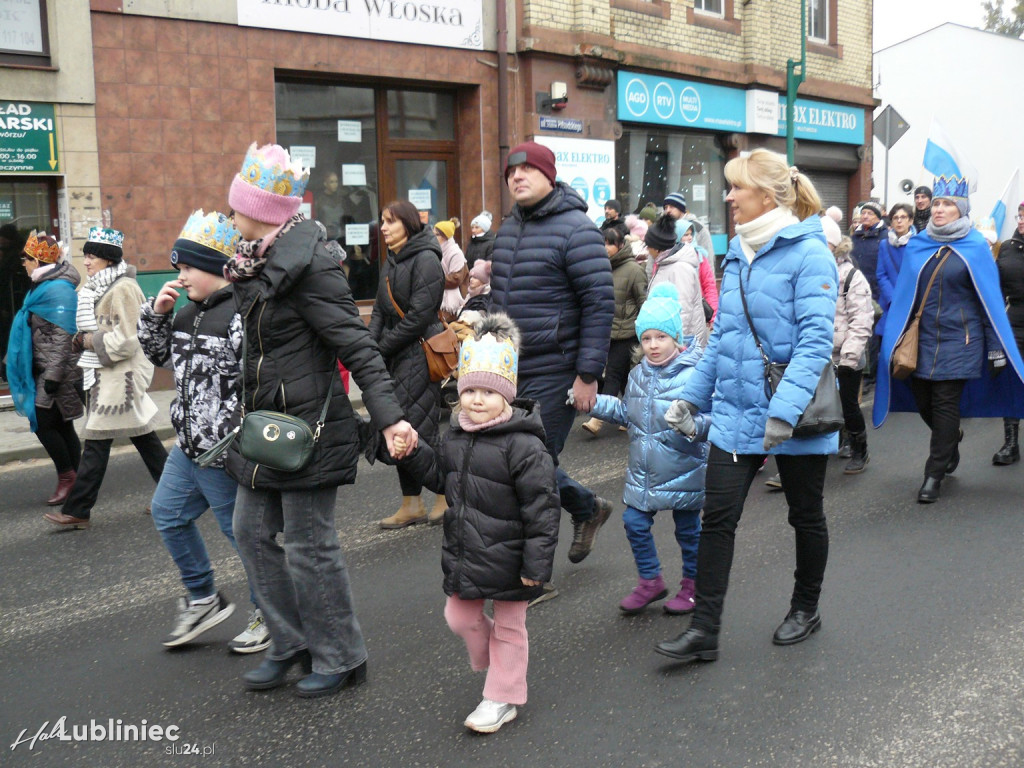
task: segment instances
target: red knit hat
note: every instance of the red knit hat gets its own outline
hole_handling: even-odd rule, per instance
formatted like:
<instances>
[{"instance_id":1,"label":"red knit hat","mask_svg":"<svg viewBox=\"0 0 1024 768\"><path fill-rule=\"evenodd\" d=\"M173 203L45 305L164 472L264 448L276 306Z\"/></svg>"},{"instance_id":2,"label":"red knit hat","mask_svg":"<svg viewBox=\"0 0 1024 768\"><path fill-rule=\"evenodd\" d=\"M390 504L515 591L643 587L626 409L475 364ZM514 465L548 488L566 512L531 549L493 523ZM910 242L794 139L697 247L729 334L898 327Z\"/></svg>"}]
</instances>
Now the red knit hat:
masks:
<instances>
[{"instance_id":1,"label":"red knit hat","mask_svg":"<svg viewBox=\"0 0 1024 768\"><path fill-rule=\"evenodd\" d=\"M538 169L554 186L556 182L556 161L554 153L547 147L535 142L526 142L513 147L508 154L504 174L506 180L512 167L526 163Z\"/></svg>"}]
</instances>

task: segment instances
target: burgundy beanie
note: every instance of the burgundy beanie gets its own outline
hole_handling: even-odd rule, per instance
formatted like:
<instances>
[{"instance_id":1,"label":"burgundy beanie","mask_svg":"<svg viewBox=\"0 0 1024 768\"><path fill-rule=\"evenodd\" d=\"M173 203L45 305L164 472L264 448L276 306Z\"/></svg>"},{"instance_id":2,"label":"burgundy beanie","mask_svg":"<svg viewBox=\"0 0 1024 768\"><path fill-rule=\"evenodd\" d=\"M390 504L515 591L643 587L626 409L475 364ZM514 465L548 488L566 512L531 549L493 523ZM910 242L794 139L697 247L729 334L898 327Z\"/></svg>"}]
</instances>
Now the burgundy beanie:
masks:
<instances>
[{"instance_id":1,"label":"burgundy beanie","mask_svg":"<svg viewBox=\"0 0 1024 768\"><path fill-rule=\"evenodd\" d=\"M535 142L524 142L510 149L505 168L504 175L507 180L511 168L520 164L527 163L538 169L554 186L556 182L556 160L553 152L547 147Z\"/></svg>"}]
</instances>

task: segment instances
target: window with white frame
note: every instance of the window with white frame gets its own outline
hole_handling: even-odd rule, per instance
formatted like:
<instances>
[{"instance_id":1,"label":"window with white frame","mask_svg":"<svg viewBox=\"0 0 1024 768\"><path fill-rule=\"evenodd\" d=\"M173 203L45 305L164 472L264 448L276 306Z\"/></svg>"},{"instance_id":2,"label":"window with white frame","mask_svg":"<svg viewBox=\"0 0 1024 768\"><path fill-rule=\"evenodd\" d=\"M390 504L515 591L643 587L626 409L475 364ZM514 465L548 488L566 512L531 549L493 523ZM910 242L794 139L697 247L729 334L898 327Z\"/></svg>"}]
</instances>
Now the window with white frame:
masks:
<instances>
[{"instance_id":1,"label":"window with white frame","mask_svg":"<svg viewBox=\"0 0 1024 768\"><path fill-rule=\"evenodd\" d=\"M724 17L724 0L694 0L694 10L704 14L716 16L721 18Z\"/></svg>"},{"instance_id":2,"label":"window with white frame","mask_svg":"<svg viewBox=\"0 0 1024 768\"><path fill-rule=\"evenodd\" d=\"M49 51L46 6L45 0L0 0L0 20L5 21L0 26L0 63L49 64Z\"/></svg>"},{"instance_id":3,"label":"window with white frame","mask_svg":"<svg viewBox=\"0 0 1024 768\"><path fill-rule=\"evenodd\" d=\"M829 0L808 0L807 5L807 34L808 38L817 42L829 43Z\"/></svg>"}]
</instances>

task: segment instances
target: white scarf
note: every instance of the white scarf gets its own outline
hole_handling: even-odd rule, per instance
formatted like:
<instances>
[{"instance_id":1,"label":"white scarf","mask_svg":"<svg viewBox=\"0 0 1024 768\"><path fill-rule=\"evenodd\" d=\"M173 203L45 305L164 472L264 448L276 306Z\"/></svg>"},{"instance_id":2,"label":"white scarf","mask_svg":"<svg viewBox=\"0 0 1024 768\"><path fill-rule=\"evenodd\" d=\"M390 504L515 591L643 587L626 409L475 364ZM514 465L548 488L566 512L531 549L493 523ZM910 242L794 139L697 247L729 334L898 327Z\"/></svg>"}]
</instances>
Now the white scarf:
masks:
<instances>
[{"instance_id":1,"label":"white scarf","mask_svg":"<svg viewBox=\"0 0 1024 768\"><path fill-rule=\"evenodd\" d=\"M800 222L788 207L779 206L748 222L736 225L736 232L740 239L741 248L748 261L752 262L758 250L762 247L784 228Z\"/></svg>"},{"instance_id":2,"label":"white scarf","mask_svg":"<svg viewBox=\"0 0 1024 768\"><path fill-rule=\"evenodd\" d=\"M81 332L95 332L98 328L95 313L95 305L118 278L126 273L128 266L123 260L106 268L89 278L79 293L76 317L77 328ZM82 353L77 366L83 368L84 374L83 386L85 390L91 389L95 382L94 369L102 368L102 364L94 351L86 349Z\"/></svg>"},{"instance_id":3,"label":"white scarf","mask_svg":"<svg viewBox=\"0 0 1024 768\"><path fill-rule=\"evenodd\" d=\"M890 245L894 247L901 247L906 245L910 238L916 233L912 226L904 235L898 236L892 228L889 229L887 237Z\"/></svg>"}]
</instances>

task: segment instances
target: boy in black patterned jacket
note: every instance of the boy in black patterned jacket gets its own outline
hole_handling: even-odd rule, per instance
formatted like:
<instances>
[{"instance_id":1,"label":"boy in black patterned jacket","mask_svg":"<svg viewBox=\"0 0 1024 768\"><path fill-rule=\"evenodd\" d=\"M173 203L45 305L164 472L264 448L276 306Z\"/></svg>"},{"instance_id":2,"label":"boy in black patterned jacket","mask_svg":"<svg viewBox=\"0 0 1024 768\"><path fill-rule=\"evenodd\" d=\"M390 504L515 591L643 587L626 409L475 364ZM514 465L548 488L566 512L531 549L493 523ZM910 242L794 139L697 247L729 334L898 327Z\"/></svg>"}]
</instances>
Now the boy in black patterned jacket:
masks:
<instances>
[{"instance_id":1,"label":"boy in black patterned jacket","mask_svg":"<svg viewBox=\"0 0 1024 768\"><path fill-rule=\"evenodd\" d=\"M192 214L172 249L171 262L179 271L178 279L166 283L152 303L143 304L137 334L145 355L154 365L173 368L177 397L171 406L171 418L177 437L152 500L152 518L179 571L189 596L180 600L175 626L163 643L168 649L182 646L229 617L235 606L215 588L213 569L196 521L208 508L212 509L222 531L235 547L232 524L237 484L225 471L223 456L204 469L195 460L233 429L232 416L239 397L242 330L229 282L223 277L223 267L240 237L228 217L215 212L206 215L200 210ZM248 653L263 651L271 641L261 613L250 591L254 607L247 628L228 644L233 652ZM190 302L172 317L173 308L183 289Z\"/></svg>"}]
</instances>

